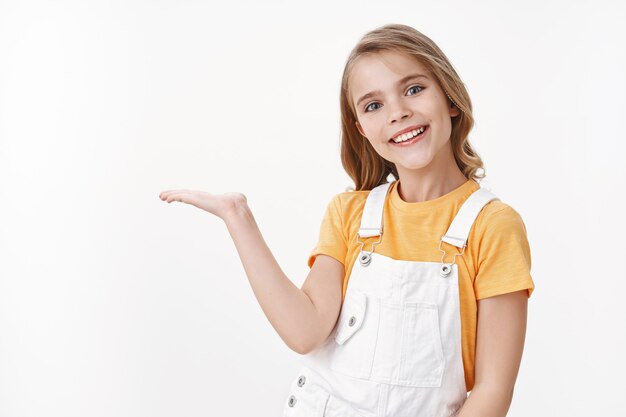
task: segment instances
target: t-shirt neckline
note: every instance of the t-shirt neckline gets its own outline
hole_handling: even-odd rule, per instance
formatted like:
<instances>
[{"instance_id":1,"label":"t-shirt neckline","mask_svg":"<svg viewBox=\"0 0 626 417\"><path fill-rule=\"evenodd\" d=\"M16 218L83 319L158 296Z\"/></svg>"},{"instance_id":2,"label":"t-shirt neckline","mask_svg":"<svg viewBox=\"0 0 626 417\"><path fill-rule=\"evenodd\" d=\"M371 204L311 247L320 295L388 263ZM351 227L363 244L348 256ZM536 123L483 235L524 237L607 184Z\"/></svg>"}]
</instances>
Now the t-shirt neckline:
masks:
<instances>
[{"instance_id":1,"label":"t-shirt neckline","mask_svg":"<svg viewBox=\"0 0 626 417\"><path fill-rule=\"evenodd\" d=\"M467 181L449 192L437 198L421 202L405 202L400 196L397 190L398 180L394 181L389 192L389 198L393 207L404 212L418 212L426 210L430 210L455 203L464 201L467 198L476 190L481 187L474 179L468 179Z\"/></svg>"}]
</instances>

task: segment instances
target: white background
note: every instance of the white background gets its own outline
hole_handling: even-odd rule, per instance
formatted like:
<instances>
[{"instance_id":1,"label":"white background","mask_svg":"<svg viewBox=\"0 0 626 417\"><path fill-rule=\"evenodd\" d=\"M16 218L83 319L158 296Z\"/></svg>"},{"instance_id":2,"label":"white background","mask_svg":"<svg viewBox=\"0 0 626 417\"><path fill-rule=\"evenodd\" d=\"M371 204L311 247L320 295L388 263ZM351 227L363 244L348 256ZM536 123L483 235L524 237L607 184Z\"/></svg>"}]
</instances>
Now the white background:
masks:
<instances>
[{"instance_id":1,"label":"white background","mask_svg":"<svg viewBox=\"0 0 626 417\"><path fill-rule=\"evenodd\" d=\"M279 416L301 361L276 334L257 303L225 225L219 218L189 205L163 202L157 197L162 190L184 188L217 192L238 191L245 193L265 239L285 273L300 287L308 272L307 257L316 242L324 209L330 198L352 184L339 161L339 82L347 54L365 32L387 23L407 23L431 37L448 56L466 84L475 108L476 125L469 138L484 160L488 177L484 184L520 213L528 230L536 289L529 302L529 321L524 355L509 416L624 416L623 397L626 363L624 237L626 58L625 6L618 1L488 2L345 1L328 3L159 1L0 1L0 416Z\"/></svg>"}]
</instances>

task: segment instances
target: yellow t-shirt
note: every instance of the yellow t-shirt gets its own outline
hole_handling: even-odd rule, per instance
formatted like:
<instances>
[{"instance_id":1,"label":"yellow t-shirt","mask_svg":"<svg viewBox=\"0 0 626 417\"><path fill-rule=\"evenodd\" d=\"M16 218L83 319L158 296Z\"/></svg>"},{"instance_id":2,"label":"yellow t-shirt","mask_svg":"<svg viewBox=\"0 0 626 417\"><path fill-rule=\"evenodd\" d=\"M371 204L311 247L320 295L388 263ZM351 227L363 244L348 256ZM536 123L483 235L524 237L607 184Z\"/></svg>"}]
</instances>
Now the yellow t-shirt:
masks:
<instances>
[{"instance_id":1,"label":"yellow t-shirt","mask_svg":"<svg viewBox=\"0 0 626 417\"><path fill-rule=\"evenodd\" d=\"M455 257L459 273L460 310L462 335L462 354L467 392L471 391L474 384L474 366L477 320L477 300L511 292L527 289L529 298L535 287L530 273L531 256L524 223L520 215L510 206L499 200L494 200L484 206L472 226L463 255ZM481 185L469 178L465 183L439 198L422 202L407 202L401 199L397 191L397 180L391 185L385 204L383 217L384 231L382 242L374 247L376 253L398 260L429 262L441 262L439 243L463 203ZM336 194L328 204L321 224L318 242L310 254L307 265L311 268L318 253L331 256L344 264L346 272L343 282L342 301L345 296L350 274L361 248L356 239L364 206L369 191L353 191ZM452 262L454 253L459 254L461 250L444 242L442 247L446 252L445 262ZM380 239L376 237L361 238L365 251L370 251L373 243Z\"/></svg>"}]
</instances>

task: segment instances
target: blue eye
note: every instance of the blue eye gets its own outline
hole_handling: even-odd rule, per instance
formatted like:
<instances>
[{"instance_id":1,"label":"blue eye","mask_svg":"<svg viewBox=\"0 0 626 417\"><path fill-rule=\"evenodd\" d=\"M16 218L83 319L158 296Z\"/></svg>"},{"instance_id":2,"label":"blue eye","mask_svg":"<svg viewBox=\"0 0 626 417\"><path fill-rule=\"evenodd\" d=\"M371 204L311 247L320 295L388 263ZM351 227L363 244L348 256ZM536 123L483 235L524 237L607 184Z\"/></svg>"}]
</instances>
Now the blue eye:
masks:
<instances>
[{"instance_id":1,"label":"blue eye","mask_svg":"<svg viewBox=\"0 0 626 417\"><path fill-rule=\"evenodd\" d=\"M371 110L368 110L370 107L371 106L374 104L380 104L376 102L374 102L370 104L365 108L366 113L367 112Z\"/></svg>"},{"instance_id":2,"label":"blue eye","mask_svg":"<svg viewBox=\"0 0 626 417\"><path fill-rule=\"evenodd\" d=\"M419 88L420 90L414 94L410 94L410 95L414 95L420 92L425 88L419 85L413 85L415 86L411 86L407 91L410 91L416 88ZM376 102L372 102L365 107L364 111L367 112L372 111L377 109L375 109L369 110L371 106L375 104L380 104Z\"/></svg>"},{"instance_id":3,"label":"blue eye","mask_svg":"<svg viewBox=\"0 0 626 417\"><path fill-rule=\"evenodd\" d=\"M419 86L420 85L416 85L411 87L410 86L409 91L415 88L419 88L421 92L422 89L423 91L423 87Z\"/></svg>"}]
</instances>

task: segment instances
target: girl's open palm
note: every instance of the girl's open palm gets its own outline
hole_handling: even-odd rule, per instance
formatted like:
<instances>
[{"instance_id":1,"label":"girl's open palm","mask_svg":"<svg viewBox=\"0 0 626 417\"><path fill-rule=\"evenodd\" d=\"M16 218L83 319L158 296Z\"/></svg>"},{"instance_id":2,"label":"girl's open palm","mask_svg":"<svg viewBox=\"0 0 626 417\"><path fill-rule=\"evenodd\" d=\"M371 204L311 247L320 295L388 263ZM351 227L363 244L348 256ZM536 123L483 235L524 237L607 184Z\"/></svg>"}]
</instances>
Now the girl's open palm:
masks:
<instances>
[{"instance_id":1,"label":"girl's open palm","mask_svg":"<svg viewBox=\"0 0 626 417\"><path fill-rule=\"evenodd\" d=\"M248 202L245 195L238 192L231 192L220 194L214 194L202 191L179 189L174 190L167 190L160 193L159 197L164 201L168 202L177 201L193 205L224 219L226 215L233 211L239 204Z\"/></svg>"}]
</instances>

